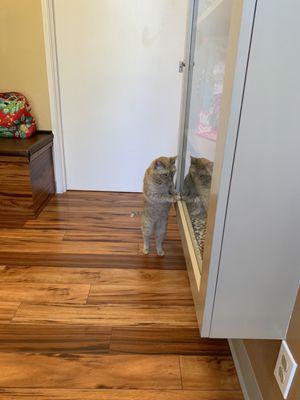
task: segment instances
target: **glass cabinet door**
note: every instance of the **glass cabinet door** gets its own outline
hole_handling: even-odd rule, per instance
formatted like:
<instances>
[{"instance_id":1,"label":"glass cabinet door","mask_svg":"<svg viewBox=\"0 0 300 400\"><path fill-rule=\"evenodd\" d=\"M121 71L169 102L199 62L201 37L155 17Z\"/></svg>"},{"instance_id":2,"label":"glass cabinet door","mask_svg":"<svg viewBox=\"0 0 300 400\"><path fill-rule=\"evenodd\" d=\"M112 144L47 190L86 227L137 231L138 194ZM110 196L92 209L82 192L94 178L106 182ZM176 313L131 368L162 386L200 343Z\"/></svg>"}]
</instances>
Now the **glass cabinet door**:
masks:
<instances>
[{"instance_id":1,"label":"glass cabinet door","mask_svg":"<svg viewBox=\"0 0 300 400\"><path fill-rule=\"evenodd\" d=\"M233 0L200 0L198 6L197 17L194 21L194 29L195 33L192 52L192 66L189 79L191 79L189 97L188 123L185 128L185 159L183 164L185 178L181 185L182 198L193 231L196 251L199 258L203 257L205 233L211 181L214 162L215 148L218 137L220 113L227 54Z\"/></svg>"}]
</instances>

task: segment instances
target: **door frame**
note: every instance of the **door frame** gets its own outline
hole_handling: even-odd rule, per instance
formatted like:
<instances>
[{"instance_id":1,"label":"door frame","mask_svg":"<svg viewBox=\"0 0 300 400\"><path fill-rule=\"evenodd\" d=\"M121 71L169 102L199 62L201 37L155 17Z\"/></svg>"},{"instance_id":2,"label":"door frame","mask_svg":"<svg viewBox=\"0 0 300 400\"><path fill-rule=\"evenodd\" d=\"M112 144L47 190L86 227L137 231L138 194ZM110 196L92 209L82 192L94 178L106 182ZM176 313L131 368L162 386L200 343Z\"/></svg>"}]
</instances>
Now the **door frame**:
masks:
<instances>
[{"instance_id":1,"label":"door frame","mask_svg":"<svg viewBox=\"0 0 300 400\"><path fill-rule=\"evenodd\" d=\"M57 52L57 46L55 28L54 0L41 0L43 26L47 73L50 108L52 131L54 135L54 145L53 152L56 189L56 193L64 193L67 189L66 169L65 158L63 134L63 129L61 103L61 93L60 89L59 76Z\"/></svg>"}]
</instances>

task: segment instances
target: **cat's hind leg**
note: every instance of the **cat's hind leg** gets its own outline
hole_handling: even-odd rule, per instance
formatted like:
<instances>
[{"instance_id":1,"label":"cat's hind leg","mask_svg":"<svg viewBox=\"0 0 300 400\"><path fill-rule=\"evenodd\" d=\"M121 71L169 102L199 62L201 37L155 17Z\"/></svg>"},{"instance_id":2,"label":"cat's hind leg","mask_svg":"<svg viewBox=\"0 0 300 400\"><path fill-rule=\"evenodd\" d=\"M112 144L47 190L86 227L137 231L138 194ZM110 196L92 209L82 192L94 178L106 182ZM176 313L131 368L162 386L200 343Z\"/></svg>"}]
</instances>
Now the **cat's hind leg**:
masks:
<instances>
[{"instance_id":1,"label":"cat's hind leg","mask_svg":"<svg viewBox=\"0 0 300 400\"><path fill-rule=\"evenodd\" d=\"M167 231L167 217L166 219L162 219L157 221L155 228L156 246L156 250L158 255L160 256L164 256L165 254L163 248L163 243L165 239Z\"/></svg>"},{"instance_id":2,"label":"cat's hind leg","mask_svg":"<svg viewBox=\"0 0 300 400\"><path fill-rule=\"evenodd\" d=\"M154 224L148 220L147 216L143 216L142 225L142 230L144 242L143 249L143 253L147 255L150 251L150 241L154 228Z\"/></svg>"}]
</instances>

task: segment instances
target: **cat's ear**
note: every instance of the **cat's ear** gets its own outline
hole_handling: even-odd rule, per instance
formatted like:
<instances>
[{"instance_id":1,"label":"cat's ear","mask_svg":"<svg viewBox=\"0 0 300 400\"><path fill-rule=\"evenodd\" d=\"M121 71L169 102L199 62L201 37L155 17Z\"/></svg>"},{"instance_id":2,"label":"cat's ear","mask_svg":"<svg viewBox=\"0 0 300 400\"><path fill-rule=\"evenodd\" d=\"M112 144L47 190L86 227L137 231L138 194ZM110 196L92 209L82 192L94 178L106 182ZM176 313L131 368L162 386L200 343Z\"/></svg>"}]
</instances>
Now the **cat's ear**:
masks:
<instances>
[{"instance_id":1,"label":"cat's ear","mask_svg":"<svg viewBox=\"0 0 300 400\"><path fill-rule=\"evenodd\" d=\"M158 170L165 168L165 166L163 162L161 160L157 159L158 160L155 160L154 164L154 168Z\"/></svg>"},{"instance_id":2,"label":"cat's ear","mask_svg":"<svg viewBox=\"0 0 300 400\"><path fill-rule=\"evenodd\" d=\"M199 158L199 163L201 167L205 168L206 171L211 175L212 175L213 167L213 162L205 158Z\"/></svg>"},{"instance_id":3,"label":"cat's ear","mask_svg":"<svg viewBox=\"0 0 300 400\"><path fill-rule=\"evenodd\" d=\"M208 171L210 174L211 175L212 175L213 169L213 162L209 161L208 161L206 165L206 167Z\"/></svg>"},{"instance_id":4,"label":"cat's ear","mask_svg":"<svg viewBox=\"0 0 300 400\"><path fill-rule=\"evenodd\" d=\"M191 164L197 164L197 160L199 160L195 157L191 156Z\"/></svg>"},{"instance_id":5,"label":"cat's ear","mask_svg":"<svg viewBox=\"0 0 300 400\"><path fill-rule=\"evenodd\" d=\"M169 159L170 163L174 165L176 161L177 157L178 156L173 156L175 157L169 157Z\"/></svg>"}]
</instances>

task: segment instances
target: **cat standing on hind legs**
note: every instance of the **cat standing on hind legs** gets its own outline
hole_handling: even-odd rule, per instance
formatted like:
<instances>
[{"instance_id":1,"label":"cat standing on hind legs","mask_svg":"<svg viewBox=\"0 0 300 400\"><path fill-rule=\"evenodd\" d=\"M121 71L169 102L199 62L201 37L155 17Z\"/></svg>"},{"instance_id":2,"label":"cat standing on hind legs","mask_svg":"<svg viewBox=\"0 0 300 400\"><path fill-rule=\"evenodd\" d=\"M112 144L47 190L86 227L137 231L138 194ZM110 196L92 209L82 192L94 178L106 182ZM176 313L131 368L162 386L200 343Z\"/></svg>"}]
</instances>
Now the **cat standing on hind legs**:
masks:
<instances>
[{"instance_id":1,"label":"cat standing on hind legs","mask_svg":"<svg viewBox=\"0 0 300 400\"><path fill-rule=\"evenodd\" d=\"M179 195L176 193L173 180L176 169L175 162L177 157L159 157L153 161L145 173L143 186L144 202L144 207L142 215L142 229L144 240L144 245L143 250L144 254L149 254L150 248L150 240L153 233L155 234L157 255L164 256L163 243L167 230L168 217L171 205L173 203L179 200Z\"/></svg>"}]
</instances>

